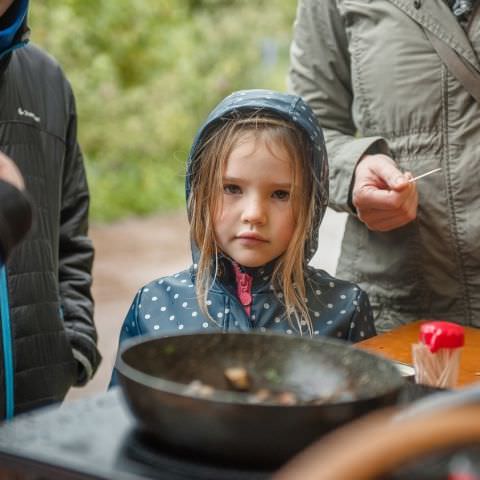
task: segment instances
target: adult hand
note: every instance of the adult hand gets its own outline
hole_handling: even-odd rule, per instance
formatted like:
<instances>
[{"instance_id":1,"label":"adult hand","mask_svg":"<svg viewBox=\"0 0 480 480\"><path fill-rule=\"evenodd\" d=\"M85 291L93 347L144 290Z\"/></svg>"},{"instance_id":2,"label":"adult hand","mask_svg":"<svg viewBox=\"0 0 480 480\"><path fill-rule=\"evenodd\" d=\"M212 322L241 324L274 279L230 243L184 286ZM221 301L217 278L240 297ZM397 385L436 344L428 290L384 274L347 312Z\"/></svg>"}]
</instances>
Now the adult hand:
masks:
<instances>
[{"instance_id":1,"label":"adult hand","mask_svg":"<svg viewBox=\"0 0 480 480\"><path fill-rule=\"evenodd\" d=\"M356 167L354 184L352 194L352 201L357 210L358 218L367 225L370 230L381 231L389 231L404 226L416 218L418 203L418 195L415 182L407 183L412 176L410 173L402 173L391 158L382 154L365 155Z\"/></svg>"},{"instance_id":2,"label":"adult hand","mask_svg":"<svg viewBox=\"0 0 480 480\"><path fill-rule=\"evenodd\" d=\"M8 182L20 190L24 190L25 187L22 175L13 161L9 157L4 154L0 152L0 180Z\"/></svg>"}]
</instances>

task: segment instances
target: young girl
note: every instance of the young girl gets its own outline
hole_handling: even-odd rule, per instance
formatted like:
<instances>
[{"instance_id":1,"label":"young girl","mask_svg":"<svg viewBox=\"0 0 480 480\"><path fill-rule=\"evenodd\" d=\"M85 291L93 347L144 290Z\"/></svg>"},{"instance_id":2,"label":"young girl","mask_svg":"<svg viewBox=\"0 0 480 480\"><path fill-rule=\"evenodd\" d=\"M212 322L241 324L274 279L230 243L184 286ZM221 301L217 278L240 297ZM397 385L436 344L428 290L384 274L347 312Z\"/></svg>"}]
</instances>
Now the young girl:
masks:
<instances>
[{"instance_id":1,"label":"young girl","mask_svg":"<svg viewBox=\"0 0 480 480\"><path fill-rule=\"evenodd\" d=\"M362 340L376 334L367 295L354 284L336 279L307 264L317 249L317 232L328 202L328 168L323 136L311 109L297 96L261 90L235 92L222 101L210 115L194 141L187 164L186 187L194 264L189 269L168 277L155 280L143 287L136 296L123 325L120 342L135 336L153 333L163 335L197 331L259 331L274 330L282 333L315 336L322 335L354 341Z\"/></svg>"}]
</instances>

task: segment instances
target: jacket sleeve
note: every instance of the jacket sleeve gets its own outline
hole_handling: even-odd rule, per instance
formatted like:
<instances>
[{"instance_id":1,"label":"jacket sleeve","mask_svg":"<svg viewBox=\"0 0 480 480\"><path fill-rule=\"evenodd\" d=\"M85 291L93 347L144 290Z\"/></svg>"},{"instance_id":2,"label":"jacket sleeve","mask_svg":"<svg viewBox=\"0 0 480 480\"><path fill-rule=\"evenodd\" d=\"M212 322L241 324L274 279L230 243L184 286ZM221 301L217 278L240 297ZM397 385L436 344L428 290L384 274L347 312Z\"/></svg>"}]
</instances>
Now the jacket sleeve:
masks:
<instances>
[{"instance_id":1,"label":"jacket sleeve","mask_svg":"<svg viewBox=\"0 0 480 480\"><path fill-rule=\"evenodd\" d=\"M138 313L141 296L143 288L135 297L122 325L118 346L117 356L123 343L137 336L143 335L138 321ZM117 372L115 367L114 367L108 389L118 384L118 377Z\"/></svg>"},{"instance_id":2,"label":"jacket sleeve","mask_svg":"<svg viewBox=\"0 0 480 480\"><path fill-rule=\"evenodd\" d=\"M334 210L355 213L350 196L355 167L365 152L389 154L388 147L383 137L356 137L356 128L351 114L353 98L350 70L350 57L348 51L348 41L343 19L334 0L299 0L293 40L290 51L289 89L301 96L309 103L316 115L324 132L329 160L330 174L330 205Z\"/></svg>"},{"instance_id":3,"label":"jacket sleeve","mask_svg":"<svg viewBox=\"0 0 480 480\"><path fill-rule=\"evenodd\" d=\"M355 309L351 318L348 336L348 340L355 342L365 340L376 335L376 331L374 323L373 312L367 294L359 288L357 297L354 303L355 305Z\"/></svg>"},{"instance_id":4,"label":"jacket sleeve","mask_svg":"<svg viewBox=\"0 0 480 480\"><path fill-rule=\"evenodd\" d=\"M93 317L93 301L91 293L92 276L91 275L94 252L91 240L87 237L88 225L89 193L86 178L82 154L77 141L77 127L74 95L69 87L69 118L66 141L66 150L63 175L60 226L59 251L59 278L61 302L63 317L67 334L72 347L73 355L77 362L78 370L75 385L83 385L93 376L101 360L101 356L97 348L97 335Z\"/></svg>"}]
</instances>

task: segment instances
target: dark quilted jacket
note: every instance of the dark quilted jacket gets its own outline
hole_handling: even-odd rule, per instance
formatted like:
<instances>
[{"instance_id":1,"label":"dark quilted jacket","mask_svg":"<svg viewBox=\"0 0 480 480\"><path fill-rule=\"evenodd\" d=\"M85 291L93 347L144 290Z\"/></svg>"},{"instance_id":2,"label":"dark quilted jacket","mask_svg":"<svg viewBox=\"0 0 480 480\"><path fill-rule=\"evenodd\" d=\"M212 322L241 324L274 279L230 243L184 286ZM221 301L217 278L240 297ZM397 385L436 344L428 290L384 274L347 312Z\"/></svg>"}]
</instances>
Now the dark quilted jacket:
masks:
<instances>
[{"instance_id":1,"label":"dark quilted jacket","mask_svg":"<svg viewBox=\"0 0 480 480\"><path fill-rule=\"evenodd\" d=\"M0 78L0 149L15 161L22 173L34 207L34 224L27 238L12 254L5 268L8 277L0 276L1 319L2 323L0 349L0 418L5 418L7 399L14 400L14 414L48 403L62 400L71 386L84 383L91 377L99 364L100 356L96 346L96 333L93 321L93 303L90 291L93 248L87 236L87 220L89 197L81 152L76 139L76 116L74 98L69 84L58 65L52 58L33 45L15 50L2 60Z\"/></svg>"},{"instance_id":2,"label":"dark quilted jacket","mask_svg":"<svg viewBox=\"0 0 480 480\"><path fill-rule=\"evenodd\" d=\"M195 295L195 278L196 262L187 270L171 276L155 280L142 288L136 296L124 322L121 333L120 343L134 336L150 334L170 335L186 332L219 330L226 331L274 330L288 335L297 333L287 319L281 292L276 290L271 281L275 261L262 267L241 269L253 277L252 291L253 301L249 316L237 298L235 273L229 259L221 256L221 274L214 283L208 294L208 309L215 322L208 320L201 311ZM321 183L317 198L315 226L308 240L308 261L317 249L317 230L323 216L328 198L328 168L322 133L309 107L297 96L259 90L235 92L222 102L210 115L194 141L187 167L186 183L187 197L190 190L190 175L195 166L192 160L210 128L235 111L242 110L262 109L292 122L305 131L312 142L312 161ZM368 296L355 285L332 277L322 270L308 266L305 277L307 304L314 329L313 336L322 335L353 341L365 339L375 334ZM193 257L195 262L198 254L194 246Z\"/></svg>"}]
</instances>

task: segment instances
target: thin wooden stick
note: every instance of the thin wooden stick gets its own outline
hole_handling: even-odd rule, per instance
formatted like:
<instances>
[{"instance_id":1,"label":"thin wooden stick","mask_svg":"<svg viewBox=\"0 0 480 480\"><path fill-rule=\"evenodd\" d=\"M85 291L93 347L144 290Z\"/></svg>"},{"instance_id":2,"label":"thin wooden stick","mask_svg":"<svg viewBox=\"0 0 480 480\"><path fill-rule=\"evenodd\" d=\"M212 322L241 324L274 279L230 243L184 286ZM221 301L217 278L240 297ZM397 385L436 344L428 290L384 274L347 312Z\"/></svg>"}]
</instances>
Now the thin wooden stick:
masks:
<instances>
[{"instance_id":1,"label":"thin wooden stick","mask_svg":"<svg viewBox=\"0 0 480 480\"><path fill-rule=\"evenodd\" d=\"M409 180L408 181L407 183L411 183L417 181L417 180L432 174L438 172L442 170L442 168L441 167L429 171L420 175Z\"/></svg>"}]
</instances>

